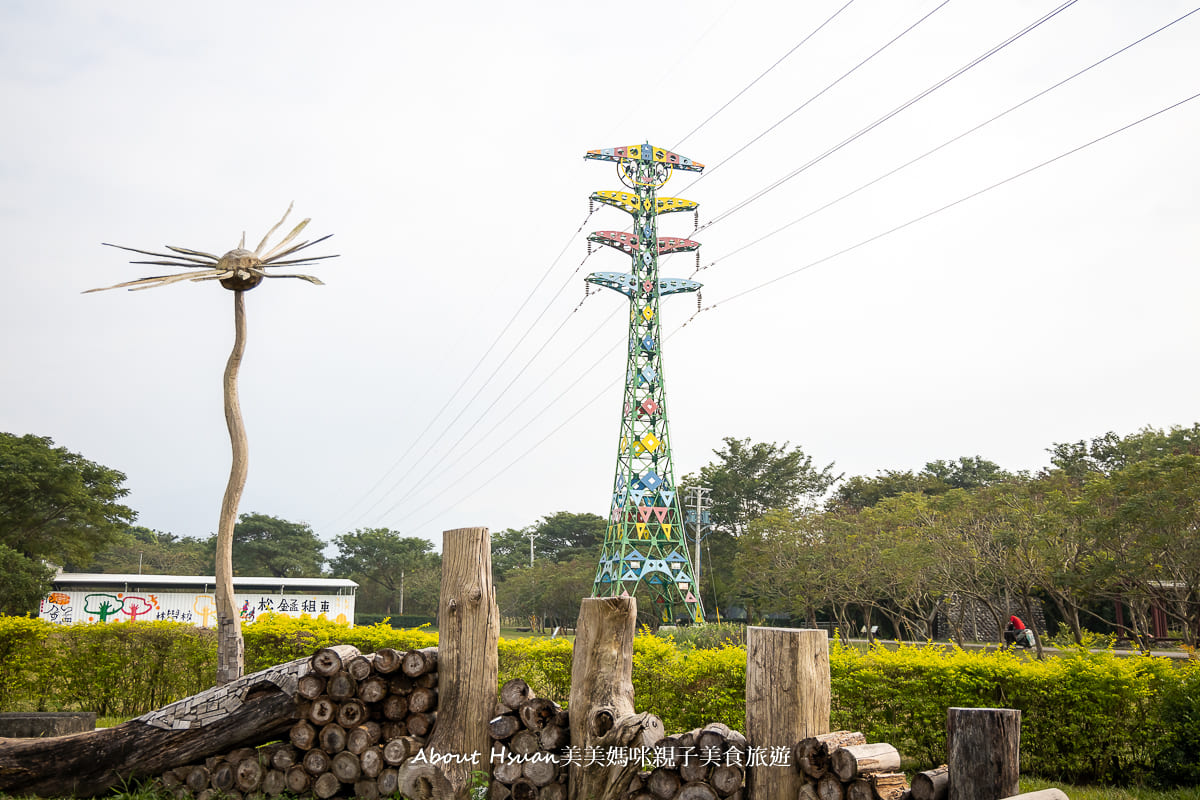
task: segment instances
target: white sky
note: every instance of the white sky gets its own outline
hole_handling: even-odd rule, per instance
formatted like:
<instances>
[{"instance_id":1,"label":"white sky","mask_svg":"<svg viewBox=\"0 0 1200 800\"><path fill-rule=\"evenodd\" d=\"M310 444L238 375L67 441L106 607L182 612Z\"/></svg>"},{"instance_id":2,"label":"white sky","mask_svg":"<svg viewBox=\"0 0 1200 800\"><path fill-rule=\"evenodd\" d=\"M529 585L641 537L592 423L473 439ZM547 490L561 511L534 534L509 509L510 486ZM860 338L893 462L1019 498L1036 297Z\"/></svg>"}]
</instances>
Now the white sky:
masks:
<instances>
[{"instance_id":1,"label":"white sky","mask_svg":"<svg viewBox=\"0 0 1200 800\"><path fill-rule=\"evenodd\" d=\"M0 78L6 123L0 131L0 233L5 243L0 430L37 434L128 475L129 502L146 526L200 538L213 532L230 462L219 384L232 339L232 294L211 283L84 295L80 291L158 273L100 241L159 251L167 244L223 253L245 232L252 247L292 200L314 235L337 234L314 250L342 256L310 271L328 285L275 280L247 295L250 338L240 386L252 457L242 509L311 523L324 539L359 527L384 526L439 542L441 530L464 526L521 527L557 510L607 512L618 430L626 300L613 292L594 293L576 314L587 271L627 271L629 259L609 249L584 260L588 193L619 187L612 165L582 160L585 150L649 142L671 148L844 4L844 0L609 3L7 2L0 9ZM722 257L953 137L1193 9L1190 2L1084 0L757 202L701 231L705 313L667 341L665 359L677 479L707 463L724 435L791 443L850 476L979 454L1009 469L1040 469L1051 443L1197 420L1200 269L1200 99L951 209L729 303L722 302L1200 92L1200 13L942 151L756 246ZM949 2L914 30L726 164L734 153L940 3L858 0L676 150L710 168L702 182L680 172L660 193L699 201L703 224L824 152L1058 6L1053 2ZM664 331L673 331L697 308L692 294L663 300ZM696 261L688 254L664 258L662 276L689 277ZM629 218L604 207L586 230L624 229ZM662 217L662 235L689 235L691 214Z\"/></svg>"}]
</instances>

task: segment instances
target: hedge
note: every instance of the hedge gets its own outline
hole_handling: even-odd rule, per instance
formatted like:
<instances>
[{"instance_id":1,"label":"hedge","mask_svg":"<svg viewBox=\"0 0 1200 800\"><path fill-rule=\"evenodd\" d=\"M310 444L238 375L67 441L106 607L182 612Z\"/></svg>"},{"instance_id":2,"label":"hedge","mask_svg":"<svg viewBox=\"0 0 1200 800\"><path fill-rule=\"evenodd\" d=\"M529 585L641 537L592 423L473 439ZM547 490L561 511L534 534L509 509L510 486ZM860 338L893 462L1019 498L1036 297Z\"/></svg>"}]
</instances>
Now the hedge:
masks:
<instances>
[{"instance_id":1,"label":"hedge","mask_svg":"<svg viewBox=\"0 0 1200 800\"><path fill-rule=\"evenodd\" d=\"M944 762L946 709L951 706L1016 708L1022 710L1022 771L1055 779L1117 783L1145 780L1156 774L1167 782L1193 783L1200 779L1200 662L1077 651L1043 661L1025 661L1010 653L979 653L938 646L873 647L867 654L833 639L830 648L833 727L862 730L870 740L891 742L919 768ZM29 618L0 617L0 710L90 710L105 715L135 715L211 687L215 671L215 639L212 632L177 623L140 622L62 627ZM683 731L713 721L744 729L745 647L726 644L717 648L679 647L670 639L638 634L634 642L633 677L637 710L658 713L669 732ZM352 644L365 652L387 647L404 650L436 644L437 635L421 629L398 630L385 623L349 628L310 618L265 617L244 629L247 672L300 657L332 643ZM522 676L541 695L564 703L569 696L572 644L566 640L524 638L499 642L499 681Z\"/></svg>"}]
</instances>

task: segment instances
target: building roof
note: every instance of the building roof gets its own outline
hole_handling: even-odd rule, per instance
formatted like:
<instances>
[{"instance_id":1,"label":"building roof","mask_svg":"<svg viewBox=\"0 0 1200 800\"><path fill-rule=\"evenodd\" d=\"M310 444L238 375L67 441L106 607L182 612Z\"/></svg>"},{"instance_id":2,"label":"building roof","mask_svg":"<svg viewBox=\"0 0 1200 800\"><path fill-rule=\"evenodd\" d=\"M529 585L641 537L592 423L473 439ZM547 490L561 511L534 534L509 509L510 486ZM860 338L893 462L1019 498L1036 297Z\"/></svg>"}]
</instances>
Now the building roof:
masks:
<instances>
[{"instance_id":1,"label":"building roof","mask_svg":"<svg viewBox=\"0 0 1200 800\"><path fill-rule=\"evenodd\" d=\"M61 573L54 578L54 585L65 588L71 585L94 585L98 584L117 585L134 584L145 587L177 587L201 585L215 585L215 576L189 576L142 574L96 573ZM357 588L358 584L352 580L335 578L233 577L233 588L246 587L261 588L265 587L297 589L324 590Z\"/></svg>"}]
</instances>

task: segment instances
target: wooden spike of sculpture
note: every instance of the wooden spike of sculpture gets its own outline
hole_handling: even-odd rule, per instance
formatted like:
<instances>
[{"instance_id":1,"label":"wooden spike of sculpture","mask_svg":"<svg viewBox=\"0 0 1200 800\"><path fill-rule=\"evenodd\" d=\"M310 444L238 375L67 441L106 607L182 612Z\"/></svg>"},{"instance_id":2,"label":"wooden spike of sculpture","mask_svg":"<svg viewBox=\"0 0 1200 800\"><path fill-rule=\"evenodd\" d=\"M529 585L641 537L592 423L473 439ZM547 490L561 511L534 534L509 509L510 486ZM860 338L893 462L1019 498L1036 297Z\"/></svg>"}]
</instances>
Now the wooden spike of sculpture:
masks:
<instances>
[{"instance_id":1,"label":"wooden spike of sculpture","mask_svg":"<svg viewBox=\"0 0 1200 800\"><path fill-rule=\"evenodd\" d=\"M267 233L254 251L244 250L245 234L238 247L219 257L207 252L168 245L169 254L103 243L109 246L154 257L159 260L130 262L181 268L191 271L138 279L86 292L125 288L135 291L186 281L198 282L216 280L234 293L235 340L223 377L224 409L232 447L232 466L222 504L218 528L215 570L216 581L215 592L218 622L218 685L238 679L243 673L243 646L237 609L234 605L232 582L232 543L238 508L248 472L248 444L238 398L238 375L246 341L245 307L243 293L258 286L266 278L297 278L320 286L323 282L310 275L270 273L268 269L281 266L306 266L337 255L289 257L330 237L292 244L310 221L307 217L276 245L265 253L269 238L284 224L292 209L290 204L283 217Z\"/></svg>"}]
</instances>

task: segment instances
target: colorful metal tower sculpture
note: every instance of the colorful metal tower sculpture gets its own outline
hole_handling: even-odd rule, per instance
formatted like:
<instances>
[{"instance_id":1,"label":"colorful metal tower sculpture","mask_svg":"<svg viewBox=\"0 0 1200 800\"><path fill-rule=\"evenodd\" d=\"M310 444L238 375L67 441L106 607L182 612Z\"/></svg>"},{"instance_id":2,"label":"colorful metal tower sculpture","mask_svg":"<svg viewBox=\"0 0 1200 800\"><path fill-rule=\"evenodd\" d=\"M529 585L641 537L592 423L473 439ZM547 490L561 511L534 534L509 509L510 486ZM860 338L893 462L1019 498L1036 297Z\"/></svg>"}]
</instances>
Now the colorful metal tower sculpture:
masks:
<instances>
[{"instance_id":1,"label":"colorful metal tower sculpture","mask_svg":"<svg viewBox=\"0 0 1200 800\"><path fill-rule=\"evenodd\" d=\"M584 158L616 162L620 179L631 191L597 191L590 198L626 212L633 218L632 232L596 231L587 240L619 250L632 258L630 273L594 272L585 281L622 293L629 298L630 314L624 399L609 524L592 592L593 596L633 595L639 585L649 588L664 622L674 622L684 610L691 621L703 622L703 608L695 589L682 514L674 480L663 373L659 297L700 290L701 284L690 280L658 277L659 255L698 250L699 243L688 239L657 236L658 214L697 209L697 203L676 198L658 198L656 192L678 170L702 172L704 165L648 144L589 151Z\"/></svg>"}]
</instances>

